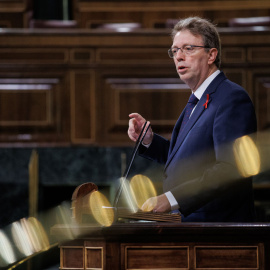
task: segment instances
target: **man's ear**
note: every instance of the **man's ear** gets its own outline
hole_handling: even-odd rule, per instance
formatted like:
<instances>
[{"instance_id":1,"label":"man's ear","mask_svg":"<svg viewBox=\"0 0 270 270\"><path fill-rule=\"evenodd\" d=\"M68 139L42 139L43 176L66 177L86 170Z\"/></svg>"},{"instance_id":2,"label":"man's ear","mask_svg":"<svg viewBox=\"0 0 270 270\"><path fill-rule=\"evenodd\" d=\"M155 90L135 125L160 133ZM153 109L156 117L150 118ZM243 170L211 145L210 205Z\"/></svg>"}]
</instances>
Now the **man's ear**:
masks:
<instances>
[{"instance_id":1,"label":"man's ear","mask_svg":"<svg viewBox=\"0 0 270 270\"><path fill-rule=\"evenodd\" d=\"M209 65L215 62L218 52L219 51L215 48L211 48L208 53L209 53L209 58L208 63Z\"/></svg>"}]
</instances>

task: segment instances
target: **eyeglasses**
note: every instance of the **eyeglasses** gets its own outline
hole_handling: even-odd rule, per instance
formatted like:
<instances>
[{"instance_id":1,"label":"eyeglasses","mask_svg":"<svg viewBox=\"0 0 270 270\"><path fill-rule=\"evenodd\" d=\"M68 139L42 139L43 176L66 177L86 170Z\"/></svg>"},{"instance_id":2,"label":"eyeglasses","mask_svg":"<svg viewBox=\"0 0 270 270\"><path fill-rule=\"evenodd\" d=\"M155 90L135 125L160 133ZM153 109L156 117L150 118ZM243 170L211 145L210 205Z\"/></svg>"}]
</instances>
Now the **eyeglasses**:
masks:
<instances>
[{"instance_id":1,"label":"eyeglasses","mask_svg":"<svg viewBox=\"0 0 270 270\"><path fill-rule=\"evenodd\" d=\"M189 45L185 45L181 48L174 47L176 48L171 48L168 50L168 54L170 58L174 58L177 54L178 50L181 50L183 54L187 55L191 55L195 50L195 48L211 48L206 46Z\"/></svg>"}]
</instances>

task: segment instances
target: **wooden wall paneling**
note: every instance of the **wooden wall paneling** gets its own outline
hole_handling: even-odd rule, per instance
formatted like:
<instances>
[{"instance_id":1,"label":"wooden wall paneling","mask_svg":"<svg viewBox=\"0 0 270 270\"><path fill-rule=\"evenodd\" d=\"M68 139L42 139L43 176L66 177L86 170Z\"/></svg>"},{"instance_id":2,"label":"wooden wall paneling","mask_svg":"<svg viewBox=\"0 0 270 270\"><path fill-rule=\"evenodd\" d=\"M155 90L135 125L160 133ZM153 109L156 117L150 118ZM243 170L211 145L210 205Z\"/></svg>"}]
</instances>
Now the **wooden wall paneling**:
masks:
<instances>
[{"instance_id":1,"label":"wooden wall paneling","mask_svg":"<svg viewBox=\"0 0 270 270\"><path fill-rule=\"evenodd\" d=\"M0 64L16 64L14 65L22 64L37 64L41 66L47 64L67 64L69 60L69 51L65 49L59 48L33 48L24 48L0 48Z\"/></svg>"},{"instance_id":2,"label":"wooden wall paneling","mask_svg":"<svg viewBox=\"0 0 270 270\"><path fill-rule=\"evenodd\" d=\"M76 0L70 0L71 6L71 13L72 19L73 21L76 15L76 13L78 9L78 1Z\"/></svg>"},{"instance_id":3,"label":"wooden wall paneling","mask_svg":"<svg viewBox=\"0 0 270 270\"><path fill-rule=\"evenodd\" d=\"M69 119L69 107L66 106L69 95L63 92L67 85L64 77L58 77L54 74L50 77L44 77L44 74L33 73L24 74L24 78L20 73L20 77L16 77L16 73L10 74L4 76L0 74L0 95L1 99L0 128L1 129L0 142L5 143L13 142L34 143L34 142L45 143L69 142L69 128L67 119Z\"/></svg>"},{"instance_id":4,"label":"wooden wall paneling","mask_svg":"<svg viewBox=\"0 0 270 270\"><path fill-rule=\"evenodd\" d=\"M3 28L18 28L22 27L22 21L23 19L21 14L5 13L1 13L0 11L0 27Z\"/></svg>"},{"instance_id":5,"label":"wooden wall paneling","mask_svg":"<svg viewBox=\"0 0 270 270\"><path fill-rule=\"evenodd\" d=\"M53 93L51 93L56 91L55 86L49 82L41 84L28 84L20 83L18 78L19 83L15 84L1 84L1 111L0 122L2 126L48 126L52 125L53 114L52 97Z\"/></svg>"},{"instance_id":6,"label":"wooden wall paneling","mask_svg":"<svg viewBox=\"0 0 270 270\"><path fill-rule=\"evenodd\" d=\"M269 132L270 128L270 69L265 70L260 70L260 72L252 71L249 76L253 78L254 96L254 101L257 117L257 123L259 131L257 135L257 145L259 150L261 162L260 166L261 166L260 172L262 173L262 179L269 177L269 162L270 140L270 136ZM267 199L269 196L267 192L267 184L262 183L258 182L259 194L266 194Z\"/></svg>"},{"instance_id":7,"label":"wooden wall paneling","mask_svg":"<svg viewBox=\"0 0 270 270\"><path fill-rule=\"evenodd\" d=\"M135 23L140 22L143 20L141 18L143 14L140 12L130 13L132 12L97 12L93 12L81 13L77 13L75 18L81 28L96 28L108 23ZM140 18L140 20L137 19Z\"/></svg>"},{"instance_id":8,"label":"wooden wall paneling","mask_svg":"<svg viewBox=\"0 0 270 270\"><path fill-rule=\"evenodd\" d=\"M259 47L252 47L248 49L248 53L247 58L248 56L248 62L253 63L269 63L270 61L270 49L269 47L261 46Z\"/></svg>"},{"instance_id":9,"label":"wooden wall paneling","mask_svg":"<svg viewBox=\"0 0 270 270\"><path fill-rule=\"evenodd\" d=\"M73 65L80 64L89 64L94 63L95 59L95 52L93 49L83 48L74 48L69 50L70 52L70 63L75 64Z\"/></svg>"},{"instance_id":10,"label":"wooden wall paneling","mask_svg":"<svg viewBox=\"0 0 270 270\"><path fill-rule=\"evenodd\" d=\"M119 69L117 74L105 73L98 79L99 83L97 90L100 96L99 100L106 109L107 114L103 113L98 116L99 122L103 124L103 133L98 136L102 143L108 142L124 145L130 143L126 133L127 131L129 117L128 115L133 112L137 112L141 114L148 120L150 120L155 131L167 137L170 137L173 127L186 103L190 94L190 90L186 85L181 82L179 78L172 77L175 71L170 72L167 70L153 70L148 71L142 70L135 72L134 68L131 73Z\"/></svg>"},{"instance_id":11,"label":"wooden wall paneling","mask_svg":"<svg viewBox=\"0 0 270 270\"><path fill-rule=\"evenodd\" d=\"M103 64L117 64L118 65L123 64L126 66L133 66L137 64L141 64L143 69L143 65L151 63L151 65L160 64L164 65L165 64L173 64L173 60L168 57L168 52L167 52L169 48L140 48L135 47L131 48L103 48L97 49L96 55L97 55L96 62ZM138 38L137 43L133 46L140 45L140 39ZM168 36L168 41L170 38Z\"/></svg>"},{"instance_id":12,"label":"wooden wall paneling","mask_svg":"<svg viewBox=\"0 0 270 270\"><path fill-rule=\"evenodd\" d=\"M78 144L123 145L131 145L126 133L130 112L136 111L142 114L151 121L155 131L169 138L174 124L185 104L190 91L180 80L175 70L173 60L168 57L167 52L171 42L168 30L148 30L144 29L124 33L100 30L70 30L64 31L36 29L32 31L22 30L2 31L0 37L0 79L20 79L19 85L23 85L23 79L57 79L58 83L49 83L51 89L44 97L50 96L52 101L51 105L42 111L44 115L33 114L34 107L21 115L13 115L14 119L22 121L18 125L19 134L31 134L33 142L57 142ZM223 47L222 62L222 68L230 79L243 86L248 92L254 101L258 99L255 92L257 88L264 94L266 90L260 84L256 85L256 80L269 77L269 50L267 46L270 42L269 27L259 31L236 29L220 29ZM12 122L14 126L2 126L0 130L5 130L0 140L4 141L5 133L8 137L7 141L18 141L15 136L15 122ZM28 95L28 99L38 101L43 107L47 104L41 96L42 90ZM40 124L29 126L30 121L36 120L32 117L39 117ZM51 108L51 118L44 117L47 108ZM15 99L22 103L24 99ZM15 96L15 92L7 96ZM3 105L3 109L7 109L7 105Z\"/></svg>"},{"instance_id":13,"label":"wooden wall paneling","mask_svg":"<svg viewBox=\"0 0 270 270\"><path fill-rule=\"evenodd\" d=\"M71 139L72 143L81 144L92 144L95 140L96 127L95 117L96 113L100 110L104 110L107 108L96 108L95 95L95 76L93 71L84 69L82 70L74 70L70 72L71 92Z\"/></svg>"},{"instance_id":14,"label":"wooden wall paneling","mask_svg":"<svg viewBox=\"0 0 270 270\"><path fill-rule=\"evenodd\" d=\"M221 58L221 62L227 64L234 64L238 63L242 64L246 62L247 60L247 55L246 57L247 51L246 53L246 48L242 47L236 47L230 46L232 47L226 47L222 48Z\"/></svg>"},{"instance_id":15,"label":"wooden wall paneling","mask_svg":"<svg viewBox=\"0 0 270 270\"><path fill-rule=\"evenodd\" d=\"M29 40L26 46L19 46L20 37L10 46L0 48L0 57L2 88L3 90L2 95L5 100L13 104L13 107L7 107L6 102L2 107L2 118L3 116L1 130L3 130L1 142L7 142L53 144L70 144L70 122L69 79L65 71L56 67L62 66L69 62L69 50L62 48L44 48L42 44L33 46Z\"/></svg>"},{"instance_id":16,"label":"wooden wall paneling","mask_svg":"<svg viewBox=\"0 0 270 270\"><path fill-rule=\"evenodd\" d=\"M29 5L30 4L29 0L1 0L0 5L0 10L3 12L21 12L25 10Z\"/></svg>"},{"instance_id":17,"label":"wooden wall paneling","mask_svg":"<svg viewBox=\"0 0 270 270\"><path fill-rule=\"evenodd\" d=\"M217 23L219 27L227 27L228 25L228 21L231 19L235 18L262 17L269 16L269 6L265 8L261 6L258 4L256 8L247 6L246 10L244 7L247 3L243 3L241 7L237 7L233 10L231 10L227 11L226 9L216 10L207 11L204 13L204 17L212 19L215 23ZM234 5L234 3L232 3L232 8ZM266 1L265 4L267 5Z\"/></svg>"},{"instance_id":18,"label":"wooden wall paneling","mask_svg":"<svg viewBox=\"0 0 270 270\"><path fill-rule=\"evenodd\" d=\"M255 88L254 95L255 93L255 103L257 116L258 126L258 130L262 131L270 128L270 74L269 72L268 76L262 77L264 76L259 77L255 76L254 80Z\"/></svg>"},{"instance_id":19,"label":"wooden wall paneling","mask_svg":"<svg viewBox=\"0 0 270 270\"><path fill-rule=\"evenodd\" d=\"M11 28L12 26L9 20L6 20L1 18L0 21L0 28Z\"/></svg>"},{"instance_id":20,"label":"wooden wall paneling","mask_svg":"<svg viewBox=\"0 0 270 270\"><path fill-rule=\"evenodd\" d=\"M124 3L120 0L113 1L103 0L99 1L87 0L75 0L77 3L77 11L92 11L90 10L99 11L113 11L117 9L121 11L142 11L141 6L145 5L146 11L177 11L186 10L190 11L195 10L213 10L211 11L219 10L223 10L223 9L232 11L238 9L247 10L256 9L264 9L269 7L269 2L266 0L259 0L255 3L251 0L219 0L197 1L191 1L185 0L180 3L176 0L164 1L151 1L147 2L140 0L134 0L130 1L130 4Z\"/></svg>"},{"instance_id":21,"label":"wooden wall paneling","mask_svg":"<svg viewBox=\"0 0 270 270\"><path fill-rule=\"evenodd\" d=\"M28 22L31 10L32 10L32 0L1 0L0 3L0 27L7 28L24 28L28 27Z\"/></svg>"},{"instance_id":22,"label":"wooden wall paneling","mask_svg":"<svg viewBox=\"0 0 270 270\"><path fill-rule=\"evenodd\" d=\"M270 4L268 0L262 0L254 2L250 0L246 1L242 0L235 1L229 0L187 1L147 1L130 1L128 6L126 2L120 1L95 1L75 0L76 4L75 7L74 16L81 28L88 28L93 26L92 20L106 23L121 22L134 22L141 23L143 28L152 28L165 27L167 19L177 19L189 16L200 16L208 18L212 20L220 26L227 26L229 18L241 17L264 16L269 16Z\"/></svg>"}]
</instances>

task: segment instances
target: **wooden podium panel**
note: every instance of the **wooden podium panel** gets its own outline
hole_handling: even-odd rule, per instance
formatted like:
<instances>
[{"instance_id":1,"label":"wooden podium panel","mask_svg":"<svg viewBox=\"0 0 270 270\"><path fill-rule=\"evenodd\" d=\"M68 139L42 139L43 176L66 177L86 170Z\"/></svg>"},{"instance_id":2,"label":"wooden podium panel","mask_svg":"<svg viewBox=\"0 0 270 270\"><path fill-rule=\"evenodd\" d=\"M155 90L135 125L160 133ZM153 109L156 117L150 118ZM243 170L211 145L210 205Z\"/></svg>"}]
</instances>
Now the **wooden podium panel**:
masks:
<instances>
[{"instance_id":1,"label":"wooden podium panel","mask_svg":"<svg viewBox=\"0 0 270 270\"><path fill-rule=\"evenodd\" d=\"M245 269L259 269L259 252L258 250L259 246L255 245L253 246L199 246L195 247L195 256L196 254L195 264L196 268L205 268L214 269L212 268L220 269L224 268L240 269L244 268Z\"/></svg>"},{"instance_id":2,"label":"wooden podium panel","mask_svg":"<svg viewBox=\"0 0 270 270\"><path fill-rule=\"evenodd\" d=\"M270 227L268 223L262 224L204 223L182 223L176 224L157 222L134 222L132 223L119 223L107 228L96 227L92 225L83 225L71 227L56 225L51 230L52 234L60 239L60 270L99 269L122 270L169 269L173 270L194 269L207 269L224 270L228 269L255 270L268 270L270 266L268 257L270 240ZM70 232L73 230L81 233L73 240L65 241L65 230Z\"/></svg>"},{"instance_id":3,"label":"wooden podium panel","mask_svg":"<svg viewBox=\"0 0 270 270\"><path fill-rule=\"evenodd\" d=\"M179 245L173 246L169 244L163 246L154 244L153 246L149 245L137 246L139 245L129 244L131 245L122 244L123 252L121 252L122 260L124 269L184 269L189 269L189 247Z\"/></svg>"}]
</instances>

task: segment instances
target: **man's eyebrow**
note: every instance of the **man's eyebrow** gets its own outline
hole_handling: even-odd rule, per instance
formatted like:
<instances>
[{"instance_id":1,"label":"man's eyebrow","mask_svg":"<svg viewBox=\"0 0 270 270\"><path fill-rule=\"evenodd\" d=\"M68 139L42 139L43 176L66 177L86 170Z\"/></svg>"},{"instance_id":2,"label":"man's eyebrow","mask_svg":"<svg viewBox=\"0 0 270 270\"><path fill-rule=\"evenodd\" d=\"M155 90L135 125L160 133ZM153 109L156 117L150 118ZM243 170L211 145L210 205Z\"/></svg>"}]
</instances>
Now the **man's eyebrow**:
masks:
<instances>
[{"instance_id":1,"label":"man's eyebrow","mask_svg":"<svg viewBox=\"0 0 270 270\"><path fill-rule=\"evenodd\" d=\"M182 47L190 45L190 43L185 43L180 47L179 47L175 45L174 45L170 48L182 48Z\"/></svg>"}]
</instances>

